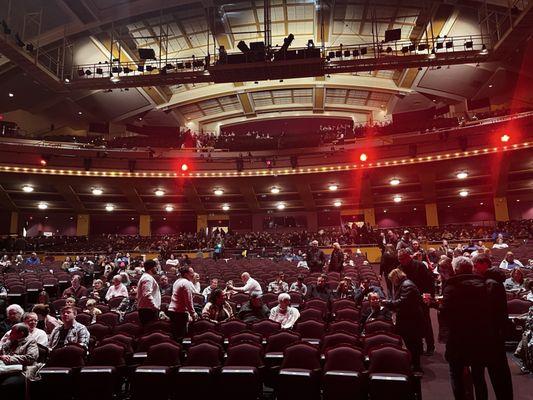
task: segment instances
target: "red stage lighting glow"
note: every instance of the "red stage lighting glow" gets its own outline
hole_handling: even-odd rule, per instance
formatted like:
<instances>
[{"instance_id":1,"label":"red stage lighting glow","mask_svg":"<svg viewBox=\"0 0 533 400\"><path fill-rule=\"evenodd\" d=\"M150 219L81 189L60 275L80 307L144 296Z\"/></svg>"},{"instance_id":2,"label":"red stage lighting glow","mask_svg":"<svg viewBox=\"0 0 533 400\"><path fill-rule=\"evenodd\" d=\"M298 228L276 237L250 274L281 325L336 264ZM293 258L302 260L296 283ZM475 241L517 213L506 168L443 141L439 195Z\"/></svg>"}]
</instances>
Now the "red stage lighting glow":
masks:
<instances>
[{"instance_id":1,"label":"red stage lighting glow","mask_svg":"<svg viewBox=\"0 0 533 400\"><path fill-rule=\"evenodd\" d=\"M181 170L184 172L188 171L189 168L187 164L186 165L185 163L181 165Z\"/></svg>"},{"instance_id":2,"label":"red stage lighting glow","mask_svg":"<svg viewBox=\"0 0 533 400\"><path fill-rule=\"evenodd\" d=\"M41 159L40 162L41 166L43 166L43 167L47 165L47 161L45 159Z\"/></svg>"},{"instance_id":3,"label":"red stage lighting glow","mask_svg":"<svg viewBox=\"0 0 533 400\"><path fill-rule=\"evenodd\" d=\"M360 161L365 162L368 158L366 154L364 153L362 153L359 158L360 158Z\"/></svg>"},{"instance_id":4,"label":"red stage lighting glow","mask_svg":"<svg viewBox=\"0 0 533 400\"><path fill-rule=\"evenodd\" d=\"M508 142L510 140L510 136L506 134L505 134L503 135L502 135L500 139L501 139L502 142Z\"/></svg>"}]
</instances>

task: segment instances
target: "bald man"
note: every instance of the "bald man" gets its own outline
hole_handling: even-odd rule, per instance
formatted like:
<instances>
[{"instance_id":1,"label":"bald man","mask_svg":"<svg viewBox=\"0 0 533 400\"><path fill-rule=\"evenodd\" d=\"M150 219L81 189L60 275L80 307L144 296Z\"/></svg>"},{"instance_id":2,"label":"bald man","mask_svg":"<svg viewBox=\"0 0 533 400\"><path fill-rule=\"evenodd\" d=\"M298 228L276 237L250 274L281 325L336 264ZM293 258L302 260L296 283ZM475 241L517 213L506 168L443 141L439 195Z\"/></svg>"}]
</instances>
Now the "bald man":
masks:
<instances>
[{"instance_id":1,"label":"bald man","mask_svg":"<svg viewBox=\"0 0 533 400\"><path fill-rule=\"evenodd\" d=\"M235 287L231 285L228 285L228 289L238 292L246 293L250 295L255 294L262 297L263 292L260 284L256 280L252 278L248 272L244 272L241 276L241 279L244 285L245 286L239 287Z\"/></svg>"}]
</instances>

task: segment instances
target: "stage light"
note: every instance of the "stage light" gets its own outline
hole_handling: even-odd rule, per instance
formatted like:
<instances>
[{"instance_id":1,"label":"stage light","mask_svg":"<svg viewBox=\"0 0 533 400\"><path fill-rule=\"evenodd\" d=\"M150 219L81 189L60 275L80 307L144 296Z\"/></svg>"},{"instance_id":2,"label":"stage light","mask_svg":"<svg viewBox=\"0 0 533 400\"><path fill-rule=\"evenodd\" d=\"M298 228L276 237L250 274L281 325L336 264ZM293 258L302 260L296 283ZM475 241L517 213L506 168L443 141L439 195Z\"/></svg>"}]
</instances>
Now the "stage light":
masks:
<instances>
[{"instance_id":1,"label":"stage light","mask_svg":"<svg viewBox=\"0 0 533 400\"><path fill-rule=\"evenodd\" d=\"M114 210L115 208L113 204L108 204L105 206L105 210L109 212L115 211Z\"/></svg>"},{"instance_id":2,"label":"stage light","mask_svg":"<svg viewBox=\"0 0 533 400\"><path fill-rule=\"evenodd\" d=\"M155 189L155 195L159 197L163 196L165 195L165 191L161 189L157 189L156 191Z\"/></svg>"},{"instance_id":3,"label":"stage light","mask_svg":"<svg viewBox=\"0 0 533 400\"><path fill-rule=\"evenodd\" d=\"M389 181L389 185L396 186L400 184L400 179L396 178L394 178Z\"/></svg>"},{"instance_id":4,"label":"stage light","mask_svg":"<svg viewBox=\"0 0 533 400\"><path fill-rule=\"evenodd\" d=\"M488 52L487 48L485 44L484 45L483 43L482 48L480 52L481 55L487 55L488 53Z\"/></svg>"},{"instance_id":5,"label":"stage light","mask_svg":"<svg viewBox=\"0 0 533 400\"><path fill-rule=\"evenodd\" d=\"M220 196L224 194L224 191L221 189L220 188L216 188L213 192L215 194L213 195Z\"/></svg>"},{"instance_id":6,"label":"stage light","mask_svg":"<svg viewBox=\"0 0 533 400\"><path fill-rule=\"evenodd\" d=\"M270 192L273 194L279 194L280 192L280 188L274 186L274 188L273 186L270 190Z\"/></svg>"},{"instance_id":7,"label":"stage light","mask_svg":"<svg viewBox=\"0 0 533 400\"><path fill-rule=\"evenodd\" d=\"M461 190L459 193L460 196L462 197L466 197L470 194L469 193L467 190Z\"/></svg>"},{"instance_id":8,"label":"stage light","mask_svg":"<svg viewBox=\"0 0 533 400\"><path fill-rule=\"evenodd\" d=\"M501 139L502 142L508 142L510 140L510 136L506 134L505 134L503 135L502 135L500 139Z\"/></svg>"},{"instance_id":9,"label":"stage light","mask_svg":"<svg viewBox=\"0 0 533 400\"><path fill-rule=\"evenodd\" d=\"M188 171L189 168L187 164L185 163L181 165L181 170L184 172Z\"/></svg>"},{"instance_id":10,"label":"stage light","mask_svg":"<svg viewBox=\"0 0 533 400\"><path fill-rule=\"evenodd\" d=\"M38 208L42 210L44 210L48 208L48 204L44 202L40 202L39 204L38 202Z\"/></svg>"},{"instance_id":11,"label":"stage light","mask_svg":"<svg viewBox=\"0 0 533 400\"><path fill-rule=\"evenodd\" d=\"M11 92L9 92L8 95L8 97L13 98L14 96L15 95Z\"/></svg>"},{"instance_id":12,"label":"stage light","mask_svg":"<svg viewBox=\"0 0 533 400\"><path fill-rule=\"evenodd\" d=\"M393 197L393 201L396 203L398 203L402 201L402 197L398 195L397 195Z\"/></svg>"},{"instance_id":13,"label":"stage light","mask_svg":"<svg viewBox=\"0 0 533 400\"><path fill-rule=\"evenodd\" d=\"M30 185L23 185L22 188L23 191L27 193L30 193L34 191L34 187Z\"/></svg>"},{"instance_id":14,"label":"stage light","mask_svg":"<svg viewBox=\"0 0 533 400\"><path fill-rule=\"evenodd\" d=\"M166 205L165 207L165 211L168 212L172 212L174 209L175 208L171 205Z\"/></svg>"},{"instance_id":15,"label":"stage light","mask_svg":"<svg viewBox=\"0 0 533 400\"><path fill-rule=\"evenodd\" d=\"M68 84L69 82L70 84L70 79L69 78L65 78L64 81L64 82Z\"/></svg>"},{"instance_id":16,"label":"stage light","mask_svg":"<svg viewBox=\"0 0 533 400\"><path fill-rule=\"evenodd\" d=\"M103 189L99 188L93 188L92 190L92 194L96 196L99 196L103 194Z\"/></svg>"},{"instance_id":17,"label":"stage light","mask_svg":"<svg viewBox=\"0 0 533 400\"><path fill-rule=\"evenodd\" d=\"M334 184L330 184L328 187L328 188L330 191L334 191L338 190L338 185Z\"/></svg>"},{"instance_id":18,"label":"stage light","mask_svg":"<svg viewBox=\"0 0 533 400\"><path fill-rule=\"evenodd\" d=\"M43 158L41 158L40 163L41 166L45 167L47 164L47 160Z\"/></svg>"},{"instance_id":19,"label":"stage light","mask_svg":"<svg viewBox=\"0 0 533 400\"><path fill-rule=\"evenodd\" d=\"M362 153L359 158L361 160L359 161L365 162L367 159L368 158L366 154L364 153Z\"/></svg>"},{"instance_id":20,"label":"stage light","mask_svg":"<svg viewBox=\"0 0 533 400\"><path fill-rule=\"evenodd\" d=\"M225 211L229 211L230 208L229 205L225 204L222 206L222 210Z\"/></svg>"},{"instance_id":21,"label":"stage light","mask_svg":"<svg viewBox=\"0 0 533 400\"><path fill-rule=\"evenodd\" d=\"M286 206L285 205L284 203L278 203L277 205L277 209L280 210L284 210Z\"/></svg>"},{"instance_id":22,"label":"stage light","mask_svg":"<svg viewBox=\"0 0 533 400\"><path fill-rule=\"evenodd\" d=\"M332 204L336 207L340 207L342 204L343 203L339 200L336 201Z\"/></svg>"}]
</instances>

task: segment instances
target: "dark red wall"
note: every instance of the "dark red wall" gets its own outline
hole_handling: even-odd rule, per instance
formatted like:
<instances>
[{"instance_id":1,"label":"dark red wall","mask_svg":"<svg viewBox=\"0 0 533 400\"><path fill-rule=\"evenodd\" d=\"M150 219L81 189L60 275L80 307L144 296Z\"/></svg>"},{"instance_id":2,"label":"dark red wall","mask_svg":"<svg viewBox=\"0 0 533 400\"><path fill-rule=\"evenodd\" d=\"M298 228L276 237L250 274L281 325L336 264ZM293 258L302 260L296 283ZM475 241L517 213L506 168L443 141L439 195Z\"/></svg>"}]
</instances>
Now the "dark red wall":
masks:
<instances>
[{"instance_id":1,"label":"dark red wall","mask_svg":"<svg viewBox=\"0 0 533 400\"><path fill-rule=\"evenodd\" d=\"M341 220L340 211L326 211L322 212L317 212L317 220L318 226L319 228L326 227L339 227L341 223Z\"/></svg>"},{"instance_id":2,"label":"dark red wall","mask_svg":"<svg viewBox=\"0 0 533 400\"><path fill-rule=\"evenodd\" d=\"M477 223L485 222L489 223L495 220L493 207L491 201L485 202L483 206L479 205L471 207L461 207L455 204L448 208L446 204L438 207L439 224L444 225L448 224Z\"/></svg>"},{"instance_id":3,"label":"dark red wall","mask_svg":"<svg viewBox=\"0 0 533 400\"><path fill-rule=\"evenodd\" d=\"M376 219L376 224L381 228L387 228L403 226L419 226L426 225L426 221L425 210L418 206L416 211L411 210L409 211L396 211L393 209L387 209L387 212L385 213L381 210L377 210L375 215Z\"/></svg>"},{"instance_id":4,"label":"dark red wall","mask_svg":"<svg viewBox=\"0 0 533 400\"><path fill-rule=\"evenodd\" d=\"M311 132L318 132L320 126L343 124L348 124L353 128L353 120L350 118L332 118L322 117L318 118L306 117L296 118L274 118L250 122L244 122L235 124L225 125L220 128L221 133L229 132L233 132L238 135L243 135L250 131L255 131L277 135L283 132L297 134L303 134Z\"/></svg>"},{"instance_id":5,"label":"dark red wall","mask_svg":"<svg viewBox=\"0 0 533 400\"><path fill-rule=\"evenodd\" d=\"M9 234L11 219L11 212L7 211L0 211L0 235L4 235Z\"/></svg>"},{"instance_id":6,"label":"dark red wall","mask_svg":"<svg viewBox=\"0 0 533 400\"><path fill-rule=\"evenodd\" d=\"M153 216L151 220L151 229L152 235L165 235L174 234L182 232L196 232L196 217L192 218L186 218L178 216Z\"/></svg>"},{"instance_id":7,"label":"dark red wall","mask_svg":"<svg viewBox=\"0 0 533 400\"><path fill-rule=\"evenodd\" d=\"M53 235L62 236L76 236L76 231L77 221L76 216L69 214L51 214L44 212L36 212L34 213L23 213L19 214L19 220L20 232L22 232L22 226L26 229L27 236L36 236L45 232L52 232Z\"/></svg>"},{"instance_id":8,"label":"dark red wall","mask_svg":"<svg viewBox=\"0 0 533 400\"><path fill-rule=\"evenodd\" d=\"M100 215L90 215L90 234L111 234L134 235L139 234L139 220L138 216L130 215L108 215L104 214Z\"/></svg>"},{"instance_id":9,"label":"dark red wall","mask_svg":"<svg viewBox=\"0 0 533 400\"><path fill-rule=\"evenodd\" d=\"M230 229L233 230L237 231L241 230L246 231L251 231L252 229L252 216L250 215L231 215L230 218Z\"/></svg>"},{"instance_id":10,"label":"dark red wall","mask_svg":"<svg viewBox=\"0 0 533 400\"><path fill-rule=\"evenodd\" d=\"M524 201L516 202L516 199L508 199L508 206L510 219L514 220L527 219L533 219L533 202L529 201Z\"/></svg>"}]
</instances>

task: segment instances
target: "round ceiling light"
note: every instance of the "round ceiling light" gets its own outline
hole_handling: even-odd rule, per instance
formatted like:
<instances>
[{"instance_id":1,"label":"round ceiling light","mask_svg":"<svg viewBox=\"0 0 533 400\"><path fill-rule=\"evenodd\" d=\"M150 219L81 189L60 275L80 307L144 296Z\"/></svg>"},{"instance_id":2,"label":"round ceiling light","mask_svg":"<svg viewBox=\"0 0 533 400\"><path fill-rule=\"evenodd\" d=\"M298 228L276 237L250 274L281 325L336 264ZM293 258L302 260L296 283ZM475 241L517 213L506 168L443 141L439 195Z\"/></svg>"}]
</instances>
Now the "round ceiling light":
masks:
<instances>
[{"instance_id":1,"label":"round ceiling light","mask_svg":"<svg viewBox=\"0 0 533 400\"><path fill-rule=\"evenodd\" d=\"M113 204L108 204L105 206L105 210L109 212L115 211L114 210L115 208Z\"/></svg>"},{"instance_id":2,"label":"round ceiling light","mask_svg":"<svg viewBox=\"0 0 533 400\"><path fill-rule=\"evenodd\" d=\"M339 207L342 206L342 202L339 200L338 200L333 203L335 207Z\"/></svg>"},{"instance_id":3,"label":"round ceiling light","mask_svg":"<svg viewBox=\"0 0 533 400\"><path fill-rule=\"evenodd\" d=\"M330 191L334 191L338 190L338 185L336 184L330 184L328 187L328 188Z\"/></svg>"},{"instance_id":4,"label":"round ceiling light","mask_svg":"<svg viewBox=\"0 0 533 400\"><path fill-rule=\"evenodd\" d=\"M172 212L174 209L175 208L171 205L166 205L165 207L165 211L168 212Z\"/></svg>"},{"instance_id":5,"label":"round ceiling light","mask_svg":"<svg viewBox=\"0 0 533 400\"><path fill-rule=\"evenodd\" d=\"M286 206L285 205L284 203L278 203L277 205L277 209L280 210L284 210Z\"/></svg>"},{"instance_id":6,"label":"round ceiling light","mask_svg":"<svg viewBox=\"0 0 533 400\"><path fill-rule=\"evenodd\" d=\"M462 197L466 197L470 194L469 193L467 190L461 190L459 193L460 196Z\"/></svg>"},{"instance_id":7,"label":"round ceiling light","mask_svg":"<svg viewBox=\"0 0 533 400\"><path fill-rule=\"evenodd\" d=\"M156 196L160 197L165 195L165 191L162 189L156 189L154 193L155 193Z\"/></svg>"},{"instance_id":8,"label":"round ceiling light","mask_svg":"<svg viewBox=\"0 0 533 400\"><path fill-rule=\"evenodd\" d=\"M38 207L39 209L44 210L48 208L48 204L45 202L40 202L39 204L38 202Z\"/></svg>"},{"instance_id":9,"label":"round ceiling light","mask_svg":"<svg viewBox=\"0 0 533 400\"><path fill-rule=\"evenodd\" d=\"M402 201L402 197L398 195L397 195L393 197L393 201L396 203L398 203Z\"/></svg>"},{"instance_id":10,"label":"round ceiling light","mask_svg":"<svg viewBox=\"0 0 533 400\"><path fill-rule=\"evenodd\" d=\"M275 186L271 188L270 191L273 194L279 194L280 192L280 188Z\"/></svg>"},{"instance_id":11,"label":"round ceiling light","mask_svg":"<svg viewBox=\"0 0 533 400\"><path fill-rule=\"evenodd\" d=\"M396 178L394 178L389 181L389 185L396 186L400 184L400 179Z\"/></svg>"},{"instance_id":12,"label":"round ceiling light","mask_svg":"<svg viewBox=\"0 0 533 400\"><path fill-rule=\"evenodd\" d=\"M507 143L510 139L510 136L506 134L505 134L503 135L502 135L500 139L501 139L501 141L505 143L506 141Z\"/></svg>"},{"instance_id":13,"label":"round ceiling light","mask_svg":"<svg viewBox=\"0 0 533 400\"><path fill-rule=\"evenodd\" d=\"M369 157L365 154L367 153L362 153L359 158L360 158L360 161L365 162L368 158Z\"/></svg>"},{"instance_id":14,"label":"round ceiling light","mask_svg":"<svg viewBox=\"0 0 533 400\"><path fill-rule=\"evenodd\" d=\"M214 195L219 196L223 195L224 193L224 191L222 189L218 188L213 191Z\"/></svg>"},{"instance_id":15,"label":"round ceiling light","mask_svg":"<svg viewBox=\"0 0 533 400\"><path fill-rule=\"evenodd\" d=\"M103 189L99 188L93 188L92 190L92 194L98 196L103 194Z\"/></svg>"},{"instance_id":16,"label":"round ceiling light","mask_svg":"<svg viewBox=\"0 0 533 400\"><path fill-rule=\"evenodd\" d=\"M34 191L34 187L30 185L23 185L22 188L23 191L27 193L30 193Z\"/></svg>"},{"instance_id":17,"label":"round ceiling light","mask_svg":"<svg viewBox=\"0 0 533 400\"><path fill-rule=\"evenodd\" d=\"M466 179L468 176L468 172L464 171L460 171L462 172L458 172L456 176L459 179Z\"/></svg>"},{"instance_id":18,"label":"round ceiling light","mask_svg":"<svg viewBox=\"0 0 533 400\"><path fill-rule=\"evenodd\" d=\"M226 204L225 203L222 207L223 212L224 211L228 211L230 210L230 206Z\"/></svg>"}]
</instances>

